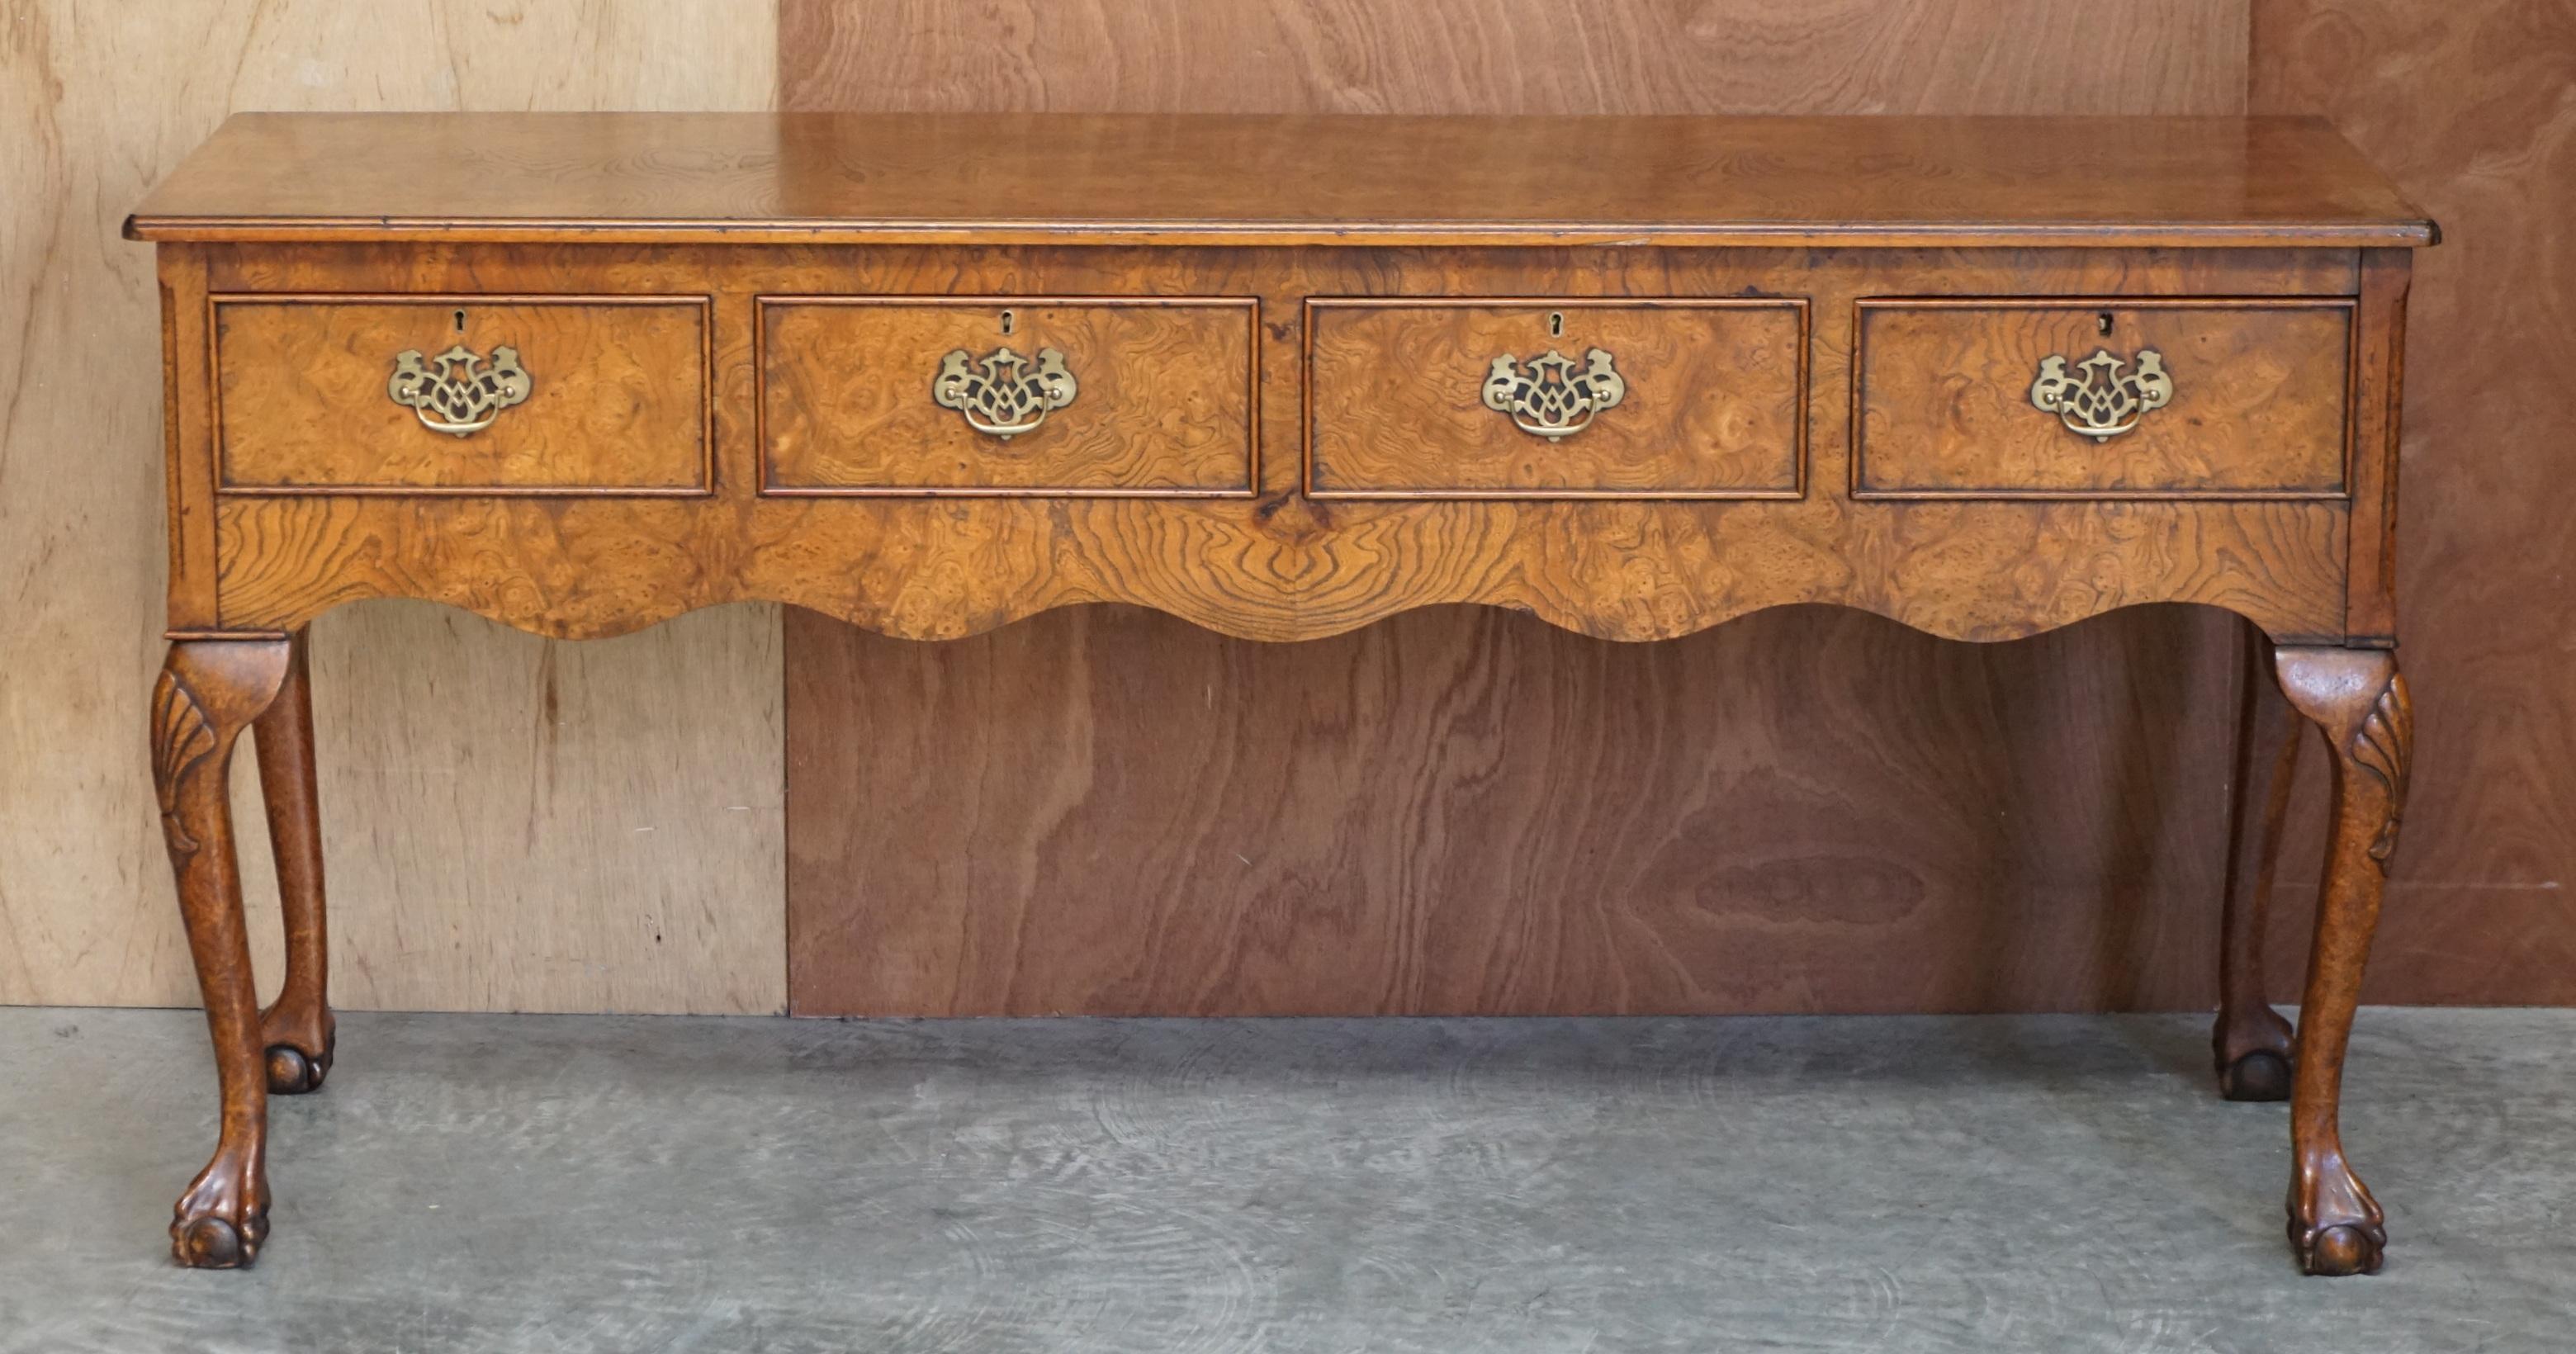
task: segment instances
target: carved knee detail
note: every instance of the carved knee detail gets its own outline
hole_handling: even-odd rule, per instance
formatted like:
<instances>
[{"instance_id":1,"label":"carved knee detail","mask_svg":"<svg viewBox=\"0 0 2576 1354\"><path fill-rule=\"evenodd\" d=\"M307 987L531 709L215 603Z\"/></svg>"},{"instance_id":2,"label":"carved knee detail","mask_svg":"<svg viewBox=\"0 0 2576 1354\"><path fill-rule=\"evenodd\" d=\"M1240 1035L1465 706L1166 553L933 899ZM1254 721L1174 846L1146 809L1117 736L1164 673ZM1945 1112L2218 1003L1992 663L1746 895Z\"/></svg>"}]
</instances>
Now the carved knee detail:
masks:
<instances>
[{"instance_id":1,"label":"carved knee detail","mask_svg":"<svg viewBox=\"0 0 2576 1354\"><path fill-rule=\"evenodd\" d=\"M2413 734L2411 699L2404 677L2392 669L2385 685L2351 737L2348 751L2355 764L2379 780L2385 788L2386 802L2385 815L2368 854L2384 870L2396 847L2410 774Z\"/></svg>"}]
</instances>

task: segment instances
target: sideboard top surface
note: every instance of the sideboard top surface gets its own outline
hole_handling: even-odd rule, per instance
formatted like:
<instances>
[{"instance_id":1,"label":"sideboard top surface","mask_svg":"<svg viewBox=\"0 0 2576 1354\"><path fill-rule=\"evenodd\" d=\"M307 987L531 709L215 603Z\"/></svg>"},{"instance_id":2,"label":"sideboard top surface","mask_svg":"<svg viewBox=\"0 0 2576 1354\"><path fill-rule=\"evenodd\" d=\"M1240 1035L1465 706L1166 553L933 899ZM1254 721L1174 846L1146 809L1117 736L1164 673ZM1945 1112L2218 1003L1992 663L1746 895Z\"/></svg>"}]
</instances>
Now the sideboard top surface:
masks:
<instances>
[{"instance_id":1,"label":"sideboard top surface","mask_svg":"<svg viewBox=\"0 0 2576 1354\"><path fill-rule=\"evenodd\" d=\"M174 241L355 240L872 243L1065 242L1273 245L1536 244L2024 246L2413 246L2433 242L2434 225L2321 119L2297 118L1157 116L1153 114L237 114L177 169L127 222L131 238Z\"/></svg>"}]
</instances>

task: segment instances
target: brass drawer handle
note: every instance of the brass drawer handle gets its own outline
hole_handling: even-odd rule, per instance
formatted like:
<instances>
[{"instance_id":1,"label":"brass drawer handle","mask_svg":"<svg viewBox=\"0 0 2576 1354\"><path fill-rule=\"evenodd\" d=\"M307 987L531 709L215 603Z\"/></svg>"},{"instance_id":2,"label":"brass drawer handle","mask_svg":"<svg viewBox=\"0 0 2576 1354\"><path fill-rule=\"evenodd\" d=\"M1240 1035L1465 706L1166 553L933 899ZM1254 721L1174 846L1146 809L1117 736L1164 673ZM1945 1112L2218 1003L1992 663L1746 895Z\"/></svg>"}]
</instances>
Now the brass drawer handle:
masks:
<instances>
[{"instance_id":1,"label":"brass drawer handle","mask_svg":"<svg viewBox=\"0 0 2576 1354\"><path fill-rule=\"evenodd\" d=\"M2103 348L2076 366L2082 376L2070 374L2065 357L2053 354L2044 359L2030 393L2031 402L2042 411L2057 414L2066 428L2101 443L2134 429L2144 413L2168 405L2175 391L2158 351L2146 348L2135 353L2136 371L2122 374L2127 363Z\"/></svg>"},{"instance_id":2,"label":"brass drawer handle","mask_svg":"<svg viewBox=\"0 0 2576 1354\"><path fill-rule=\"evenodd\" d=\"M1614 370L1612 353L1598 347L1587 350L1585 367L1577 372L1575 361L1554 348L1522 364L1509 355L1494 357L1481 394L1486 407L1508 414L1519 430L1554 442L1584 430L1599 412L1617 406L1624 397L1625 381Z\"/></svg>"},{"instance_id":3,"label":"brass drawer handle","mask_svg":"<svg viewBox=\"0 0 2576 1354\"><path fill-rule=\"evenodd\" d=\"M433 359L425 359L419 349L397 353L387 389L393 403L413 409L423 427L461 438L488 427L502 410L526 401L533 389L532 377L521 365L514 347L495 346L488 362L460 343Z\"/></svg>"},{"instance_id":4,"label":"brass drawer handle","mask_svg":"<svg viewBox=\"0 0 2576 1354\"><path fill-rule=\"evenodd\" d=\"M1035 371L1028 370L1030 360L1005 346L976 361L963 348L946 353L934 382L933 399L940 407L956 410L975 431L1005 440L1037 429L1053 411L1068 406L1078 394L1078 384L1059 349L1043 348L1037 350Z\"/></svg>"}]
</instances>

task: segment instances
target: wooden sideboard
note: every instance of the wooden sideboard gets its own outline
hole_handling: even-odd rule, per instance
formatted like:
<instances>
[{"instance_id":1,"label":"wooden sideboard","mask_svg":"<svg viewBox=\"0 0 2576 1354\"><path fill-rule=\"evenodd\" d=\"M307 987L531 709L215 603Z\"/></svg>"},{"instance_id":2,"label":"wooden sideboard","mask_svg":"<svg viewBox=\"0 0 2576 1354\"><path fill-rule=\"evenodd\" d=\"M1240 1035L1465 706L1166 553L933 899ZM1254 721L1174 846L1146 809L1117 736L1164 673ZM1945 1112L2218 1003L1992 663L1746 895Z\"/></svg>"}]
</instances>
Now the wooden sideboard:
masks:
<instances>
[{"instance_id":1,"label":"wooden sideboard","mask_svg":"<svg viewBox=\"0 0 2576 1354\"><path fill-rule=\"evenodd\" d=\"M2215 1056L2226 1095L2293 1101L2289 1236L2310 1273L2376 1269L2383 1215L2344 1159L2337 1126L2340 1068L2408 776L2412 715L2396 665L2392 543L2403 316L2411 255L2435 230L2321 122L2306 120L390 115L235 117L153 194L127 228L160 249L168 444L169 660L152 697L151 751L168 844L222 1077L221 1137L170 1229L183 1264L248 1265L267 1234L266 1097L317 1090L334 1058L303 627L344 601L431 598L548 636L603 637L734 599L787 601L899 637L958 637L1070 603L1133 602L1258 640L1323 637L1431 602L1503 605L1606 640L1664 640L1777 604L1839 603L1957 640L2010 640L2131 604L2193 602L2236 612L2252 630ZM2297 1031L2266 1004L2255 949L2303 725L2325 735L2334 820ZM242 730L254 728L289 937L283 993L257 1006L225 782Z\"/></svg>"}]
</instances>

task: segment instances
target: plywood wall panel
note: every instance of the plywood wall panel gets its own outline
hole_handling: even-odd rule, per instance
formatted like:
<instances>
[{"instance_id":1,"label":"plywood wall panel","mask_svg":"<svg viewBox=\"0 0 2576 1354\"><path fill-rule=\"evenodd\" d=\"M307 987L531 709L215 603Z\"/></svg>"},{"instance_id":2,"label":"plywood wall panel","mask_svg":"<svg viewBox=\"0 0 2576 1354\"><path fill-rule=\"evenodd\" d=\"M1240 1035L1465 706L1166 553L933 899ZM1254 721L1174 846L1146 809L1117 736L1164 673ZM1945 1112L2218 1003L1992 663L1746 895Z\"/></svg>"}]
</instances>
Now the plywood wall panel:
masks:
<instances>
[{"instance_id":1,"label":"plywood wall panel","mask_svg":"<svg viewBox=\"0 0 2576 1354\"><path fill-rule=\"evenodd\" d=\"M2522 0L2259 0L2254 9L2251 97L2256 111L2323 113L2443 225L2444 244L2417 255L2410 304L2399 543L2402 657L2418 706L2418 748L2409 807L2365 998L2370 1001L2576 1004L2576 683L2567 660L2576 650L2576 529L2576 404L2565 397L2576 354L2576 3ZM2286 848L2301 879L2320 849L2322 778L2312 757L2302 820ZM2304 940L2286 919L2272 956L2284 980L2297 971Z\"/></svg>"},{"instance_id":2,"label":"plywood wall panel","mask_svg":"<svg viewBox=\"0 0 2576 1354\"><path fill-rule=\"evenodd\" d=\"M146 695L161 647L162 532L157 305L149 250L117 239L119 221L150 183L234 109L768 107L775 96L774 10L758 0L588 0L578 3L165 0L145 5L24 0L0 10L0 378L0 976L0 1001L145 1004L195 1002L142 750ZM774 610L737 607L685 618L639 643L560 646L426 606L370 603L327 618L315 628L322 803L334 907L335 997L350 1007L758 1011L783 1005L778 662ZM273 912L264 857L251 850L252 896ZM273 983L278 941L265 923L253 930Z\"/></svg>"},{"instance_id":3,"label":"plywood wall panel","mask_svg":"<svg viewBox=\"0 0 2576 1354\"><path fill-rule=\"evenodd\" d=\"M953 110L1426 113L2199 113L2239 111L2244 96L2246 0L2154 0L2111 8L2059 0L1637 0L1589 5L1560 0L783 0L781 90L788 107Z\"/></svg>"},{"instance_id":4,"label":"plywood wall panel","mask_svg":"<svg viewBox=\"0 0 2576 1354\"><path fill-rule=\"evenodd\" d=\"M2223 747L2139 734L2140 726L2227 722L2226 694L2185 682L2209 637L2181 608L2104 620L1993 650L1980 663L1943 662L1944 644L1877 619L1774 611L1667 644L1612 645L1486 609L1420 611L1336 640L1273 647L1227 640L1161 615L1104 606L1059 614L954 644L925 645L811 625L790 671L791 782L799 894L790 977L800 1011L836 1014L1249 1014L1776 1010L1948 1011L2181 1003L2208 983L2209 908L2161 905L2206 883L2215 785L2224 796Z\"/></svg>"},{"instance_id":5,"label":"plywood wall panel","mask_svg":"<svg viewBox=\"0 0 2576 1354\"><path fill-rule=\"evenodd\" d=\"M1319 644L1274 649L1199 635L1167 619L1113 611L1056 613L955 645L901 646L801 612L788 615L790 1005L809 1013L1941 1010L2189 1006L2212 998L2235 630L2190 611L2123 614L2011 647L1942 645L1869 617L1808 610L1768 613L1666 647L1626 650L1498 615L1434 609ZM2244 0L2180 0L2108 11L2066 0L1568 5L1559 0L887 0L861 5L789 0L781 8L781 87L791 108L1132 111L2234 113L2244 106Z\"/></svg>"}]
</instances>

